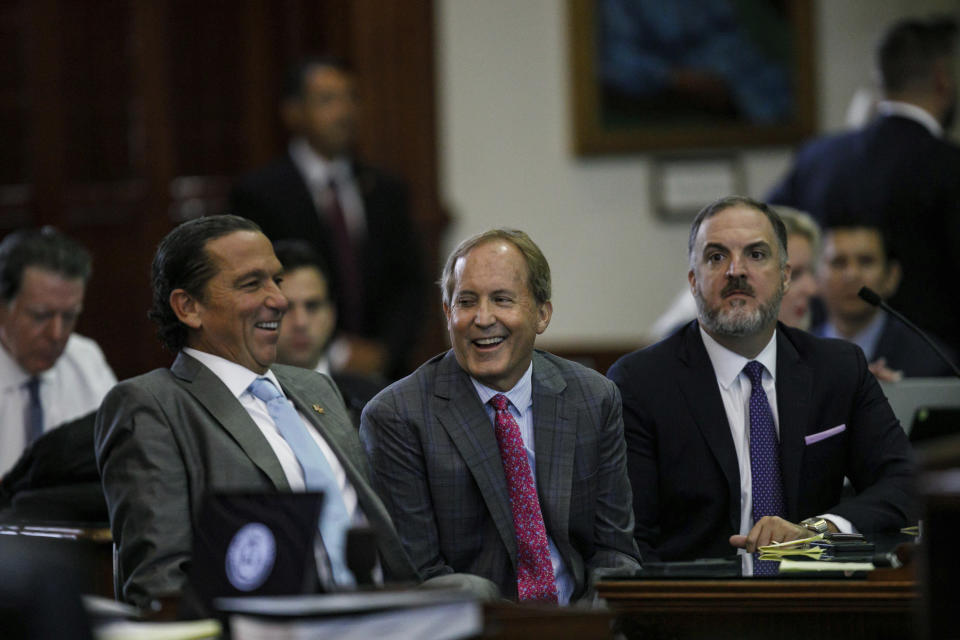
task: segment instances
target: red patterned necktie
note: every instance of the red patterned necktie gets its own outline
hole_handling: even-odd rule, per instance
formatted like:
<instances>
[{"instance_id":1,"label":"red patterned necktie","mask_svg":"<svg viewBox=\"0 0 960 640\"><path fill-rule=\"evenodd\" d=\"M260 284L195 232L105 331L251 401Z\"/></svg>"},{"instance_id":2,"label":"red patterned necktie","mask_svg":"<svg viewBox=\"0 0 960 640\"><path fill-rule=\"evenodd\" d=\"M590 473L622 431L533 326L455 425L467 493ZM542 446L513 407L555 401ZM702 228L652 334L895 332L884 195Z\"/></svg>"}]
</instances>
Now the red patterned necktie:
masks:
<instances>
[{"instance_id":1,"label":"red patterned necktie","mask_svg":"<svg viewBox=\"0 0 960 640\"><path fill-rule=\"evenodd\" d=\"M336 264L339 276L339 287L337 291L338 314L340 318L340 325L343 330L353 333L361 333L363 329L362 308L363 294L363 284L360 266L362 262L360 248L350 236L336 183L331 179L328 184L327 219L330 226L336 257Z\"/></svg>"},{"instance_id":2,"label":"red patterned necktie","mask_svg":"<svg viewBox=\"0 0 960 640\"><path fill-rule=\"evenodd\" d=\"M558 598L545 527L532 475L518 425L508 409L509 401L503 394L496 394L489 402L496 410L495 429L509 491L517 545L517 572L518 600L540 600L556 603Z\"/></svg>"}]
</instances>

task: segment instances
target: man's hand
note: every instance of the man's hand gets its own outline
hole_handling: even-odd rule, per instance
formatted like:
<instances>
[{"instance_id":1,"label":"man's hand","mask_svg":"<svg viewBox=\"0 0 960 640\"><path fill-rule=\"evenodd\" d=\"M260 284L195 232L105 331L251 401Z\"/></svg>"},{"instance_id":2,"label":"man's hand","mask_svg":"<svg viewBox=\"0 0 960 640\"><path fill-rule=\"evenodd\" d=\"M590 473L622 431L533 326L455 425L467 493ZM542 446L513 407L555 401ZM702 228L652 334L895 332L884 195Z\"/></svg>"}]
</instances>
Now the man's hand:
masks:
<instances>
[{"instance_id":1,"label":"man's hand","mask_svg":"<svg viewBox=\"0 0 960 640\"><path fill-rule=\"evenodd\" d=\"M882 357L868 365L868 368L880 382L899 382L903 377L903 372L889 368L886 363L886 359Z\"/></svg>"},{"instance_id":2,"label":"man's hand","mask_svg":"<svg viewBox=\"0 0 960 640\"><path fill-rule=\"evenodd\" d=\"M769 545L774 542L781 543L812 536L812 532L806 528L788 521L777 516L765 516L758 521L746 536L740 535L732 535L729 540L731 545L738 548L744 548L750 553L756 552L759 547ZM831 522L827 521L830 532L836 532L838 528Z\"/></svg>"}]
</instances>

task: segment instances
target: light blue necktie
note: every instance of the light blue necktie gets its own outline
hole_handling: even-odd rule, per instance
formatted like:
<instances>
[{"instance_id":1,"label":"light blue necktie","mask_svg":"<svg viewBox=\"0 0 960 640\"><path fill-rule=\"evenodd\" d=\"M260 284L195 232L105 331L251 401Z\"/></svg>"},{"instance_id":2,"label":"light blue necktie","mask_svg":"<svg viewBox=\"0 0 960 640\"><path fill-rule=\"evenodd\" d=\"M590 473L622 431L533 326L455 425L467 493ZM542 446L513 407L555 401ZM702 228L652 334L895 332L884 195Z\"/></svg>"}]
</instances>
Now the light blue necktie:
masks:
<instances>
[{"instance_id":1,"label":"light blue necktie","mask_svg":"<svg viewBox=\"0 0 960 640\"><path fill-rule=\"evenodd\" d=\"M25 432L27 445L31 443L43 434L43 410L40 398L39 390L40 378L35 376L30 378L25 385L29 395L25 419Z\"/></svg>"},{"instance_id":2,"label":"light blue necktie","mask_svg":"<svg viewBox=\"0 0 960 640\"><path fill-rule=\"evenodd\" d=\"M345 562L346 533L350 525L350 520L341 491L330 465L292 404L269 379L260 377L254 380L249 388L254 396L265 402L269 415L274 421L281 435L291 447L303 471L307 489L324 491L323 509L319 525L320 531L332 570L334 581L340 586L353 586L355 581Z\"/></svg>"}]
</instances>

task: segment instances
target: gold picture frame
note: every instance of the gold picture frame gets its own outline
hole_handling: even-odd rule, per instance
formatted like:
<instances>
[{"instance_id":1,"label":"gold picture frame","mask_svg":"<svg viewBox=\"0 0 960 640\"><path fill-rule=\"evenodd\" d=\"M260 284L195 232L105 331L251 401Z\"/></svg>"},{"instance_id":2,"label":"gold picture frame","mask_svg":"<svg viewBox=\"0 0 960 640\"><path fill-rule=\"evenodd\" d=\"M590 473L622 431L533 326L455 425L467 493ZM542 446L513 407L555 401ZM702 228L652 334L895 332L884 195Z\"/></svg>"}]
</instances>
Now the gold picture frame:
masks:
<instances>
[{"instance_id":1,"label":"gold picture frame","mask_svg":"<svg viewBox=\"0 0 960 640\"><path fill-rule=\"evenodd\" d=\"M672 16L676 23L655 24L671 18L662 16L672 3L652 2L646 15L653 23L638 26L639 37L626 38L622 14L616 23L609 19L610 5L631 0L567 0L572 78L573 149L578 156L668 150L707 149L794 144L814 134L815 128L812 0L728 0L702 0L704 9L695 13L703 25L703 36L682 47L657 47L679 28L691 31L683 16ZM617 62L624 42L652 56L656 78L671 78L658 93L635 95L628 84L649 74L631 73L631 67ZM731 61L721 73L713 70L725 50L731 59L741 57L753 47L753 62ZM779 79L780 92L762 87L753 74ZM727 38L741 38L746 44L739 46L728 41L710 50L711 39L719 39L721 33ZM643 20L644 0L634 0L625 6L641 15L636 20ZM713 10L724 24L716 28L707 21ZM688 54L702 48L700 64ZM771 105L779 100L779 113ZM624 78L622 85L616 85L617 77ZM663 27L664 38L655 29Z\"/></svg>"}]
</instances>

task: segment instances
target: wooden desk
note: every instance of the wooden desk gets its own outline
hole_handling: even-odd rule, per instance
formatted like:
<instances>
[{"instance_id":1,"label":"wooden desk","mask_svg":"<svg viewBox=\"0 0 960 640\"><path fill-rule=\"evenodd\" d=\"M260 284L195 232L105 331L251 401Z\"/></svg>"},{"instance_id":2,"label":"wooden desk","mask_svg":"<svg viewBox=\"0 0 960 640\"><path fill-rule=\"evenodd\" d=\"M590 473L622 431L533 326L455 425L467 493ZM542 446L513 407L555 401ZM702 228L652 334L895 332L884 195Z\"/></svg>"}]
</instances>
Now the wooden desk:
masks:
<instances>
[{"instance_id":1,"label":"wooden desk","mask_svg":"<svg viewBox=\"0 0 960 640\"><path fill-rule=\"evenodd\" d=\"M888 579L853 580L769 579L608 581L598 584L598 592L619 616L621 628L628 638L651 640L666 638L748 639L753 638L801 638L811 640L896 638L900 640L917 636L915 608L920 604L914 580L892 576Z\"/></svg>"},{"instance_id":2,"label":"wooden desk","mask_svg":"<svg viewBox=\"0 0 960 640\"><path fill-rule=\"evenodd\" d=\"M529 640L533 638L549 638L553 640L606 640L612 637L612 629L613 616L609 611L566 608L526 606L498 603L486 603L484 607L484 632L480 637L485 639L508 640Z\"/></svg>"}]
</instances>

